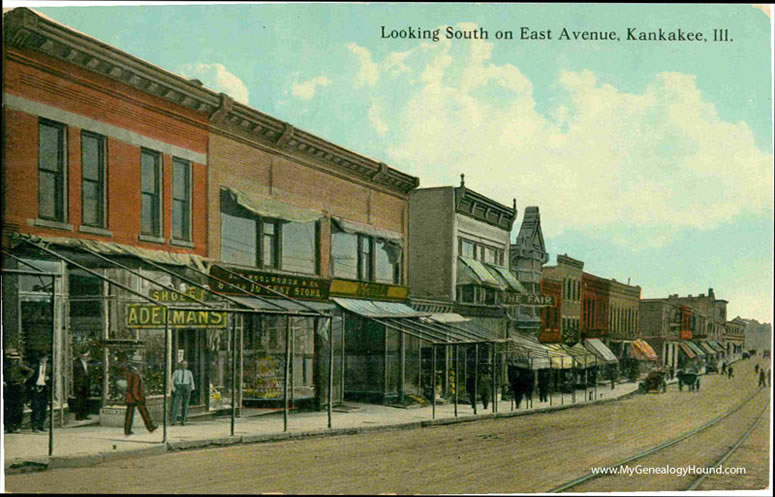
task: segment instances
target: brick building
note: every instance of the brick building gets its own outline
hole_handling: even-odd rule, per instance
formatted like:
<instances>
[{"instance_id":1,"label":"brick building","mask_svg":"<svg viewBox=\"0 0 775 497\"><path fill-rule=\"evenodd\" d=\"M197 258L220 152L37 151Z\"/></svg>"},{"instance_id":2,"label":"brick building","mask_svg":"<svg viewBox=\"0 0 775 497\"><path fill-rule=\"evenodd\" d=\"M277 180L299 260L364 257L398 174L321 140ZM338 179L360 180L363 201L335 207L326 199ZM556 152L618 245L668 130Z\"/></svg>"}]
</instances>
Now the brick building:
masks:
<instances>
[{"instance_id":1,"label":"brick building","mask_svg":"<svg viewBox=\"0 0 775 497\"><path fill-rule=\"evenodd\" d=\"M579 260L575 259L565 255L557 255L557 264L553 266L544 266L543 271L543 280L555 281L561 285L561 297L562 305L560 311L560 332L563 342L571 344L576 343L582 340L581 304L582 300L582 277L584 262Z\"/></svg>"}]
</instances>

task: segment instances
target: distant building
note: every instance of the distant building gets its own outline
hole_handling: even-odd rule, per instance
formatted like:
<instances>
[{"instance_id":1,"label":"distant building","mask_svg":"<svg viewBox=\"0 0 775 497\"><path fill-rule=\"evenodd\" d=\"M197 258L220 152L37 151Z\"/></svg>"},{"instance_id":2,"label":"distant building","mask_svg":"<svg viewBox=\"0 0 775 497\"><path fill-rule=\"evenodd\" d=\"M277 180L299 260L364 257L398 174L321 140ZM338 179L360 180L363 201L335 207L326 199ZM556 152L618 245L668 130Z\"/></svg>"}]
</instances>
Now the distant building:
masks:
<instances>
[{"instance_id":1,"label":"distant building","mask_svg":"<svg viewBox=\"0 0 775 497\"><path fill-rule=\"evenodd\" d=\"M515 242L509 251L509 262L511 270L516 274L519 281L525 289L527 296L516 309L515 322L517 329L522 332L538 335L542 329L540 312L550 303L550 299L544 299L541 292L543 265L549 260L542 233L539 208L535 206L527 206L525 211L519 233Z\"/></svg>"},{"instance_id":2,"label":"distant building","mask_svg":"<svg viewBox=\"0 0 775 497\"><path fill-rule=\"evenodd\" d=\"M756 320L752 319L742 319L745 323L745 328L744 332L745 336L744 343L744 350L749 350L753 349L760 350L771 350L772 342L772 325L769 323L760 323Z\"/></svg>"},{"instance_id":3,"label":"distant building","mask_svg":"<svg viewBox=\"0 0 775 497\"><path fill-rule=\"evenodd\" d=\"M581 339L581 313L583 261L572 258L566 255L557 255L557 264L553 266L547 266L543 268L543 279L559 283L561 290L560 329L561 342L568 344L578 343Z\"/></svg>"}]
</instances>

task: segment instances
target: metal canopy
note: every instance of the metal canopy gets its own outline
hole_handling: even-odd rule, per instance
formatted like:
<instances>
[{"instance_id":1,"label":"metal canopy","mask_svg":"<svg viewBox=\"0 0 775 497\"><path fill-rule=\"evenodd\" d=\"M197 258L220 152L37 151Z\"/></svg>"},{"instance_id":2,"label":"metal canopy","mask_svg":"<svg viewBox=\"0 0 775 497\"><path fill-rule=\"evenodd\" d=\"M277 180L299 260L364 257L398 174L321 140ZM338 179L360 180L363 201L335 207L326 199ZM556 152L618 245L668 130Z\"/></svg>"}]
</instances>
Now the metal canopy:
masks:
<instances>
[{"instance_id":1,"label":"metal canopy","mask_svg":"<svg viewBox=\"0 0 775 497\"><path fill-rule=\"evenodd\" d=\"M418 312L407 305L402 303L344 298L337 297L331 299L346 310L363 317L370 318L405 318L409 317L416 318L430 316L430 313Z\"/></svg>"},{"instance_id":2,"label":"metal canopy","mask_svg":"<svg viewBox=\"0 0 775 497\"><path fill-rule=\"evenodd\" d=\"M584 346L591 352L597 356L600 361L607 364L618 363L618 360L615 355L603 342L596 338L584 339Z\"/></svg>"}]
</instances>

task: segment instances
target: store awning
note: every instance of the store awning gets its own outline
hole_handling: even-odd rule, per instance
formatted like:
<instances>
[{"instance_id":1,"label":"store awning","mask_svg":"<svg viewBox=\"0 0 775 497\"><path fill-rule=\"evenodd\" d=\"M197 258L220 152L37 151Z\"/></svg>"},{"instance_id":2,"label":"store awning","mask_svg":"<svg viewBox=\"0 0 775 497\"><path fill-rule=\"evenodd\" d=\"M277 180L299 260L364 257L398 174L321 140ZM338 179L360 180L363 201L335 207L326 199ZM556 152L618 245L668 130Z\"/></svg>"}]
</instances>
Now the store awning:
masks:
<instances>
[{"instance_id":1,"label":"store awning","mask_svg":"<svg viewBox=\"0 0 775 497\"><path fill-rule=\"evenodd\" d=\"M179 266L188 266L196 268L202 271L206 270L202 257L194 254L169 252L157 250L153 250L112 242L60 237L17 235L34 243L49 244L72 249L90 250L104 256L114 255L119 256L132 256L148 260L155 263Z\"/></svg>"},{"instance_id":2,"label":"store awning","mask_svg":"<svg viewBox=\"0 0 775 497\"><path fill-rule=\"evenodd\" d=\"M693 350L685 343L681 342L683 343L679 343L679 350L680 350L690 359L694 359L697 357Z\"/></svg>"},{"instance_id":3,"label":"store awning","mask_svg":"<svg viewBox=\"0 0 775 497\"><path fill-rule=\"evenodd\" d=\"M591 352L596 355L601 362L607 364L618 363L618 360L611 350L601 341L598 338L584 339L584 346Z\"/></svg>"},{"instance_id":4,"label":"store awning","mask_svg":"<svg viewBox=\"0 0 775 497\"><path fill-rule=\"evenodd\" d=\"M430 315L430 318L436 321L443 323L465 323L470 321L469 319L464 317L459 314L453 313L434 313Z\"/></svg>"},{"instance_id":5,"label":"store awning","mask_svg":"<svg viewBox=\"0 0 775 497\"><path fill-rule=\"evenodd\" d=\"M718 353L718 351L713 348L708 342L702 341L698 343L703 349L705 351L710 355L714 355Z\"/></svg>"},{"instance_id":6,"label":"store awning","mask_svg":"<svg viewBox=\"0 0 775 497\"><path fill-rule=\"evenodd\" d=\"M491 273L483 263L467 257L459 256L457 267L457 285L473 284L483 286L488 286L500 290L504 290L508 287L500 279Z\"/></svg>"},{"instance_id":7,"label":"store awning","mask_svg":"<svg viewBox=\"0 0 775 497\"><path fill-rule=\"evenodd\" d=\"M553 367L552 361L552 357L564 355L564 353L555 352L549 349L545 344L540 344L533 334L513 333L508 340L508 359L509 363L518 367L536 370L539 369L547 369Z\"/></svg>"},{"instance_id":8,"label":"store awning","mask_svg":"<svg viewBox=\"0 0 775 497\"><path fill-rule=\"evenodd\" d=\"M317 221L324 217L323 213L319 211L295 206L270 198L252 194L248 194L234 188L222 187L222 191L225 191L235 203L253 213L257 215L289 221L304 223Z\"/></svg>"},{"instance_id":9,"label":"store awning","mask_svg":"<svg viewBox=\"0 0 775 497\"><path fill-rule=\"evenodd\" d=\"M400 233L353 221L338 217L332 217L332 219L339 229L346 233L359 233L369 235L377 238L384 239L397 244L402 245L403 241L403 235Z\"/></svg>"},{"instance_id":10,"label":"store awning","mask_svg":"<svg viewBox=\"0 0 775 497\"><path fill-rule=\"evenodd\" d=\"M555 354L551 358L552 368L557 369L572 369L574 366L574 359L561 344L544 344L542 345Z\"/></svg>"},{"instance_id":11,"label":"store awning","mask_svg":"<svg viewBox=\"0 0 775 497\"><path fill-rule=\"evenodd\" d=\"M494 275L502 281L508 289L520 293L526 293L525 289L522 285L508 268L491 264L485 264L485 267Z\"/></svg>"},{"instance_id":12,"label":"store awning","mask_svg":"<svg viewBox=\"0 0 775 497\"><path fill-rule=\"evenodd\" d=\"M322 312L327 314L334 310L336 307L333 303L316 301L294 301L272 298L267 298L263 299L247 297L232 296L231 298L247 306L258 309L272 310L273 311L281 309L293 312L300 312L313 311Z\"/></svg>"},{"instance_id":13,"label":"store awning","mask_svg":"<svg viewBox=\"0 0 775 497\"><path fill-rule=\"evenodd\" d=\"M580 342L572 346L563 345L563 347L573 358L576 368L585 368L592 367L597 365L597 360L596 356L588 351Z\"/></svg>"},{"instance_id":14,"label":"store awning","mask_svg":"<svg viewBox=\"0 0 775 497\"><path fill-rule=\"evenodd\" d=\"M725 350L723 346L716 341L714 340L708 340L708 342L716 351L721 352L725 352Z\"/></svg>"},{"instance_id":15,"label":"store awning","mask_svg":"<svg viewBox=\"0 0 775 497\"><path fill-rule=\"evenodd\" d=\"M648 343L641 339L637 339L632 342L630 351L632 356L633 357L638 360L653 361L658 361L658 358L656 354L653 349Z\"/></svg>"},{"instance_id":16,"label":"store awning","mask_svg":"<svg viewBox=\"0 0 775 497\"><path fill-rule=\"evenodd\" d=\"M695 343L691 341L687 341L683 342L686 343L698 357L703 358L707 355L704 350Z\"/></svg>"},{"instance_id":17,"label":"store awning","mask_svg":"<svg viewBox=\"0 0 775 497\"><path fill-rule=\"evenodd\" d=\"M381 324L390 329L404 333L410 336L436 344L491 343L500 341L472 331L468 326L472 323L464 322L451 323L432 320L430 313L419 312L402 303L340 298L332 298L335 303L348 311Z\"/></svg>"}]
</instances>

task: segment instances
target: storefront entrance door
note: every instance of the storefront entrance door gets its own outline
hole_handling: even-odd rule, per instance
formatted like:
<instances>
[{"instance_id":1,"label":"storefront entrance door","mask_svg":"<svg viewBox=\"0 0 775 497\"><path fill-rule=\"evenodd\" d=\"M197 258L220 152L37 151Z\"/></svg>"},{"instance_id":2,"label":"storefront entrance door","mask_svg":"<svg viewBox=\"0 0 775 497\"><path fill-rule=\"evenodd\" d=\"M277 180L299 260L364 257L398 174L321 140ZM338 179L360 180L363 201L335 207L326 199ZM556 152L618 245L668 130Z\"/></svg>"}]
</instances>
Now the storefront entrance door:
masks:
<instances>
[{"instance_id":1,"label":"storefront entrance door","mask_svg":"<svg viewBox=\"0 0 775 497\"><path fill-rule=\"evenodd\" d=\"M177 364L183 360L187 360L189 368L193 375L196 388L192 393L190 401L190 406L198 406L207 407L207 403L209 399L208 390L209 381L207 375L209 356L206 344L204 330L190 329L175 330L173 342L173 348L174 352L173 361L174 366L173 370L177 368Z\"/></svg>"}]
</instances>

